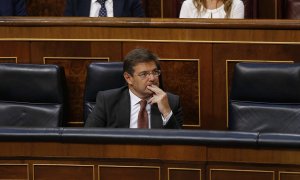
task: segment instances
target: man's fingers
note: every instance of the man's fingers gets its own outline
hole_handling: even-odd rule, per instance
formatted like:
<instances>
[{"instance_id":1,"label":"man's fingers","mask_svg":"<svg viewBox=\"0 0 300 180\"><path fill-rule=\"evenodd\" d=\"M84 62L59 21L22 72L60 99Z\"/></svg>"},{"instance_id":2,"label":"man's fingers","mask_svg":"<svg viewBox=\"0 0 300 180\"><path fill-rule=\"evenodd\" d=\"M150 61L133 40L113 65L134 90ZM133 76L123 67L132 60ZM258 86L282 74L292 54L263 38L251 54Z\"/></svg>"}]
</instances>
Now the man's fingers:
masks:
<instances>
[{"instance_id":1,"label":"man's fingers","mask_svg":"<svg viewBox=\"0 0 300 180\"><path fill-rule=\"evenodd\" d=\"M147 86L147 88L157 94L163 91L158 87L154 85L149 85L151 86Z\"/></svg>"},{"instance_id":2,"label":"man's fingers","mask_svg":"<svg viewBox=\"0 0 300 180\"><path fill-rule=\"evenodd\" d=\"M151 97L148 101L151 105L155 103L156 103L154 95L153 97Z\"/></svg>"}]
</instances>

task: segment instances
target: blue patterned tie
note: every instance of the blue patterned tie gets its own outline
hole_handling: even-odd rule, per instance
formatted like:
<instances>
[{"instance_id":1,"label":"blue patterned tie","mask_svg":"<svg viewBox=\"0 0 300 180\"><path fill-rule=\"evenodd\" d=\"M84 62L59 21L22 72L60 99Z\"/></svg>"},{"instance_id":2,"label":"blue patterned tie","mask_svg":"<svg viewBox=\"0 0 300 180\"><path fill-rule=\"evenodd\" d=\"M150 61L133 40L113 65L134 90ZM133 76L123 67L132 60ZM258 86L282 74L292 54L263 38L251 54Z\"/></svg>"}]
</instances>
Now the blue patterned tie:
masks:
<instances>
[{"instance_id":1,"label":"blue patterned tie","mask_svg":"<svg viewBox=\"0 0 300 180\"><path fill-rule=\"evenodd\" d=\"M100 3L101 7L99 11L99 17L107 17L107 11L105 5L105 1L107 0L97 0L98 3Z\"/></svg>"}]
</instances>

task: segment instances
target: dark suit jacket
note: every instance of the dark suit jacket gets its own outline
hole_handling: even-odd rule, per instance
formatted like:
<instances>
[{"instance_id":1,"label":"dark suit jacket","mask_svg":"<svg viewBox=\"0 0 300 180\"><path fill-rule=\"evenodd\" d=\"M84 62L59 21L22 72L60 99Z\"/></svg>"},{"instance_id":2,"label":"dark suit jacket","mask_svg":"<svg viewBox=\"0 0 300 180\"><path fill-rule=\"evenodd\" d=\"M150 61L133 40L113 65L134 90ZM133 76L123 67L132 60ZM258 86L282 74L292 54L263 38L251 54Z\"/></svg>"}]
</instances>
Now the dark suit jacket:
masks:
<instances>
[{"instance_id":1,"label":"dark suit jacket","mask_svg":"<svg viewBox=\"0 0 300 180\"><path fill-rule=\"evenodd\" d=\"M26 16L27 14L26 8L26 4L25 0L0 0L0 16Z\"/></svg>"},{"instance_id":2,"label":"dark suit jacket","mask_svg":"<svg viewBox=\"0 0 300 180\"><path fill-rule=\"evenodd\" d=\"M86 122L85 127L98 127L121 128L129 128L130 124L130 97L128 88L129 87L125 86L120 88L104 91L98 92L96 101L96 105L92 112L89 116ZM167 93L170 106L172 110L173 114L165 126L164 127L160 111L159 110L157 104L151 105L151 116L150 114L151 122L151 128L168 128L177 129L182 127L183 121L182 110L179 99L179 96L169 93Z\"/></svg>"},{"instance_id":3,"label":"dark suit jacket","mask_svg":"<svg viewBox=\"0 0 300 180\"><path fill-rule=\"evenodd\" d=\"M140 0L113 0L113 9L114 17L143 17L145 16L143 8ZM90 13L91 0L67 0L67 2L64 15L67 16L82 16L89 17Z\"/></svg>"}]
</instances>

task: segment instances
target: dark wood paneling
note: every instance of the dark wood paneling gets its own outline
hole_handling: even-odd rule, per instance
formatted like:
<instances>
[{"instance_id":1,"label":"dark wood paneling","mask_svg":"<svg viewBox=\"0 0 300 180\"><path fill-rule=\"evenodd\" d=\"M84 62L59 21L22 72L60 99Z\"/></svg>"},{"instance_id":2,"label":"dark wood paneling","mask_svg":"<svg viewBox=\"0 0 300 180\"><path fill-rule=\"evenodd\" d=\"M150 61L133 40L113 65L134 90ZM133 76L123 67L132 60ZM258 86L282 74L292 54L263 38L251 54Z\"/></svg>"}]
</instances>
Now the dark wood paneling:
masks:
<instances>
[{"instance_id":1,"label":"dark wood paneling","mask_svg":"<svg viewBox=\"0 0 300 180\"><path fill-rule=\"evenodd\" d=\"M0 63L17 63L18 62L17 59L19 58L15 57L0 57Z\"/></svg>"},{"instance_id":2,"label":"dark wood paneling","mask_svg":"<svg viewBox=\"0 0 300 180\"><path fill-rule=\"evenodd\" d=\"M161 60L162 76L164 84L164 89L170 92L173 92L179 95L182 101L182 105L184 108L185 119L184 124L186 126L200 126L200 117L199 104L200 106L199 99L200 89L199 85L200 79L198 72L200 72L199 68L200 60Z\"/></svg>"},{"instance_id":3,"label":"dark wood paneling","mask_svg":"<svg viewBox=\"0 0 300 180\"><path fill-rule=\"evenodd\" d=\"M280 19L284 18L285 2L284 4L285 0L276 0L277 4L277 18Z\"/></svg>"},{"instance_id":4,"label":"dark wood paneling","mask_svg":"<svg viewBox=\"0 0 300 180\"><path fill-rule=\"evenodd\" d=\"M207 157L207 151L206 147L199 146L197 147L190 146L186 145L187 146L181 145L164 145L161 150L162 150L161 154L161 158L166 159L164 160L175 161L185 160L190 161L199 161L197 162L205 161Z\"/></svg>"},{"instance_id":5,"label":"dark wood paneling","mask_svg":"<svg viewBox=\"0 0 300 180\"><path fill-rule=\"evenodd\" d=\"M27 7L28 15L31 16L63 16L64 9L66 0L27 0Z\"/></svg>"},{"instance_id":6,"label":"dark wood paneling","mask_svg":"<svg viewBox=\"0 0 300 180\"><path fill-rule=\"evenodd\" d=\"M91 52L91 42L66 42L60 41L52 42L46 41L42 41L40 42L32 42L31 45L32 63L40 64L43 63L44 58L47 57L92 57Z\"/></svg>"},{"instance_id":7,"label":"dark wood paneling","mask_svg":"<svg viewBox=\"0 0 300 180\"><path fill-rule=\"evenodd\" d=\"M300 153L298 149L290 149L281 147L272 149L270 148L225 147L221 145L217 147L209 145L163 145L155 144L153 145L139 144L134 145L128 144L116 144L112 143L106 144L73 143L49 142L1 142L0 156L0 179L27 179L27 174L30 174L29 179L63 179L98 179L98 175L103 179L166 179L175 180L179 179L200 180L264 180L293 180L299 178L300 166ZM27 173L27 165L23 165L27 163L29 167Z\"/></svg>"},{"instance_id":8,"label":"dark wood paneling","mask_svg":"<svg viewBox=\"0 0 300 180\"><path fill-rule=\"evenodd\" d=\"M279 180L299 180L300 178L300 172L279 172Z\"/></svg>"},{"instance_id":9,"label":"dark wood paneling","mask_svg":"<svg viewBox=\"0 0 300 180\"><path fill-rule=\"evenodd\" d=\"M161 8L161 1L163 0L142 0L143 5L145 12L146 17L157 18L158 18L162 17Z\"/></svg>"},{"instance_id":10,"label":"dark wood paneling","mask_svg":"<svg viewBox=\"0 0 300 180\"><path fill-rule=\"evenodd\" d=\"M122 42L92 42L91 45L91 56L94 57L107 57L109 58L109 62L118 61L122 61L123 57L122 52Z\"/></svg>"},{"instance_id":11,"label":"dark wood paneling","mask_svg":"<svg viewBox=\"0 0 300 180\"><path fill-rule=\"evenodd\" d=\"M178 12L177 11L176 0L161 0L163 3L163 17L166 18L174 18L178 17L177 14Z\"/></svg>"},{"instance_id":12,"label":"dark wood paneling","mask_svg":"<svg viewBox=\"0 0 300 180\"><path fill-rule=\"evenodd\" d=\"M97 41L111 41L118 42L129 41L178 42L205 42L203 43L215 42L234 43L232 42L257 43L294 43L300 41L300 31L296 31L300 28L300 23L296 20L284 21L286 20L261 20L257 21L228 19L229 20L217 19L171 19L115 18L90 18L86 17L69 19L65 17L49 17L45 18L37 17L29 17L25 18L17 17L6 17L4 21L0 23L0 38L17 40L18 39L36 41L46 40L53 41L80 41L84 42Z\"/></svg>"},{"instance_id":13,"label":"dark wood paneling","mask_svg":"<svg viewBox=\"0 0 300 180\"><path fill-rule=\"evenodd\" d=\"M268 148L264 149L250 148L229 148L221 147L217 148L215 147L211 147L213 148L208 148L208 161L217 162L215 161L222 162L245 162L249 163L270 164L276 165L281 164L291 164L296 165L296 166L300 164L300 153L298 150L294 149L287 149L283 151L279 149L272 149Z\"/></svg>"},{"instance_id":14,"label":"dark wood paneling","mask_svg":"<svg viewBox=\"0 0 300 180\"><path fill-rule=\"evenodd\" d=\"M43 58L46 57L92 57L92 58L96 57L107 58L111 61L119 61L122 59L122 55L121 42L97 42L85 41L81 42L73 41L53 41L55 42L47 41L40 42L32 42L30 51L32 55L32 63L36 63L38 64L43 62Z\"/></svg>"},{"instance_id":15,"label":"dark wood paneling","mask_svg":"<svg viewBox=\"0 0 300 180\"><path fill-rule=\"evenodd\" d=\"M183 169L185 168L180 168L174 169L170 168L169 171L169 175L168 179L171 180L181 180L185 179L192 180L201 180L201 169L195 169L189 168Z\"/></svg>"},{"instance_id":16,"label":"dark wood paneling","mask_svg":"<svg viewBox=\"0 0 300 180\"><path fill-rule=\"evenodd\" d=\"M158 167L154 167L148 166L150 167L144 166L117 166L119 165L113 166L108 166L102 165L100 166L99 167L99 175L100 179L111 180L121 179L124 180L142 180L140 179L147 180L160 180L160 168Z\"/></svg>"},{"instance_id":17,"label":"dark wood paneling","mask_svg":"<svg viewBox=\"0 0 300 180\"><path fill-rule=\"evenodd\" d=\"M76 180L83 180L81 179L88 180L94 180L94 170L93 166L75 165L57 165L59 164L54 165L48 164L50 165L34 165L34 179L37 180L41 180L39 179L46 180L55 180L53 179L60 180L65 180L69 179Z\"/></svg>"},{"instance_id":18,"label":"dark wood paneling","mask_svg":"<svg viewBox=\"0 0 300 180\"><path fill-rule=\"evenodd\" d=\"M258 18L261 19L274 19L276 18L276 14L274 14L278 11L274 8L276 8L276 1L278 0L258 0Z\"/></svg>"},{"instance_id":19,"label":"dark wood paneling","mask_svg":"<svg viewBox=\"0 0 300 180\"><path fill-rule=\"evenodd\" d=\"M28 179L29 176L28 171L28 166L23 164L18 165L16 164L0 164L0 179L11 179L9 180L18 179Z\"/></svg>"},{"instance_id":20,"label":"dark wood paneling","mask_svg":"<svg viewBox=\"0 0 300 180\"><path fill-rule=\"evenodd\" d=\"M244 170L240 169L210 169L210 180L254 180L252 179L259 180L274 180L275 176L275 172L261 171L263 170L248 169Z\"/></svg>"},{"instance_id":21,"label":"dark wood paneling","mask_svg":"<svg viewBox=\"0 0 300 180\"><path fill-rule=\"evenodd\" d=\"M29 63L30 61L30 42L23 42L13 41L15 42L7 41L1 41L0 44L0 62L3 62L16 63L16 59L18 63ZM6 57L5 59L2 57Z\"/></svg>"},{"instance_id":22,"label":"dark wood paneling","mask_svg":"<svg viewBox=\"0 0 300 180\"><path fill-rule=\"evenodd\" d=\"M123 49L125 54L136 47L142 47L147 48L158 54L158 55L162 60L163 81L165 90L179 95L181 98L184 116L184 125L192 125L185 128L199 128L199 122L202 129L208 126L207 121L211 118L212 108L211 110L212 104L211 105L212 96L211 92L212 86L211 76L212 68L211 53L212 49L210 44L175 43L124 43ZM199 104L200 106L200 113L199 110ZM199 91L200 93L200 99L199 96Z\"/></svg>"}]
</instances>

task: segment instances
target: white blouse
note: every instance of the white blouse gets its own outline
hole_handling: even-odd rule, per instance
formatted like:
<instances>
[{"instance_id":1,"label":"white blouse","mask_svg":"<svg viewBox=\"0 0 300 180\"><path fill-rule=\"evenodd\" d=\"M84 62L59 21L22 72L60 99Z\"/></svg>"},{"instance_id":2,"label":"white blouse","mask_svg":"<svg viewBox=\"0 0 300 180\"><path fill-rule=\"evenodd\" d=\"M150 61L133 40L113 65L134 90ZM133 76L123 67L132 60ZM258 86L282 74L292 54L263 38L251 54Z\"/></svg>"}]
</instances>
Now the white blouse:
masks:
<instances>
[{"instance_id":1,"label":"white blouse","mask_svg":"<svg viewBox=\"0 0 300 180\"><path fill-rule=\"evenodd\" d=\"M193 2L193 0L185 0L182 5L179 18L225 18L226 14L225 10L224 9L224 3L223 5L216 9L205 9L204 6L200 12L199 13ZM242 19L244 18L244 5L242 1L240 0L233 0L231 12L229 16L229 18Z\"/></svg>"}]
</instances>

